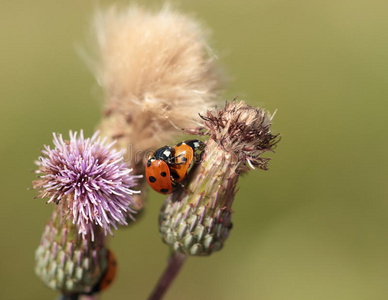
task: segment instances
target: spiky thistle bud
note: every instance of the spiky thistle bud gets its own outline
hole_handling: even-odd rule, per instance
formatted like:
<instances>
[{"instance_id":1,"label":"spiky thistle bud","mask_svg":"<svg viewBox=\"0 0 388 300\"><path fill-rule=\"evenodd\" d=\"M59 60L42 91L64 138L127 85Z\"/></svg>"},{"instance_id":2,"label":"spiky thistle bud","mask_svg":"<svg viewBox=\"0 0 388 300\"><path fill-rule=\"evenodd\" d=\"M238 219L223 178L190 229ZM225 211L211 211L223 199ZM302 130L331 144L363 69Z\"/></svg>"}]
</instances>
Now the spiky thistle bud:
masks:
<instances>
[{"instance_id":1,"label":"spiky thistle bud","mask_svg":"<svg viewBox=\"0 0 388 300\"><path fill-rule=\"evenodd\" d=\"M277 137L271 133L270 129L272 117L262 109L249 106L242 101L238 102L234 101L226 104L224 108L215 112L209 111L203 116L205 132L209 137L203 156L202 161L191 174L189 181L184 190L173 194L168 198L161 209L160 218L160 231L163 241L173 248L173 250L184 254L201 256L210 254L215 251L221 249L232 227L231 216L231 209L236 192L235 188L240 175L251 168L268 169L268 158L260 157L265 151L272 151Z\"/></svg>"},{"instance_id":2,"label":"spiky thistle bud","mask_svg":"<svg viewBox=\"0 0 388 300\"><path fill-rule=\"evenodd\" d=\"M96 36L96 60L90 64L98 81L105 93L105 101L103 117L98 127L105 136L117 141L116 147L127 148L126 160L133 166L135 174L143 174L146 156L160 144L170 143L178 134L182 134L182 128L197 126L199 121L198 112L206 112L207 108L214 106L214 100L220 85L220 74L216 68L214 55L207 42L207 31L194 19L178 12L166 5L159 11L152 12L133 5L129 7L112 6L109 10L97 12L93 30ZM140 206L131 208L138 211L144 204L146 186L144 180L140 180L141 195L135 195L135 200Z\"/></svg>"},{"instance_id":3,"label":"spiky thistle bud","mask_svg":"<svg viewBox=\"0 0 388 300\"><path fill-rule=\"evenodd\" d=\"M55 207L52 217L48 222L41 239L41 243L37 249L35 255L36 262L35 271L37 275L47 286L64 294L75 294L86 293L92 290L107 268L107 250L105 247L105 236L101 228L95 228L95 241L90 240L90 234L84 238L78 234L78 230L77 226L67 219L60 207Z\"/></svg>"}]
</instances>

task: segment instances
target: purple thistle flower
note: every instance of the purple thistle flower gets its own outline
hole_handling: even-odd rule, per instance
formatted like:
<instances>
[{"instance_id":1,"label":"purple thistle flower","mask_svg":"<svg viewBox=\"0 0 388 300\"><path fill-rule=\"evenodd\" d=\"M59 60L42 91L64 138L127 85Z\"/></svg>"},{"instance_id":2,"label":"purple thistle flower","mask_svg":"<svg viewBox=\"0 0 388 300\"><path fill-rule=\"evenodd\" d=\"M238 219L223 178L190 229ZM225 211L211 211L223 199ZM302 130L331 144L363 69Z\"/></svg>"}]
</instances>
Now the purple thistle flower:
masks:
<instances>
[{"instance_id":1,"label":"purple thistle flower","mask_svg":"<svg viewBox=\"0 0 388 300\"><path fill-rule=\"evenodd\" d=\"M93 225L101 226L106 234L112 234L111 227L118 229L116 224L127 225L126 218L127 214L134 220L133 214L137 213L128 206L135 203L132 198L133 193L139 193L130 189L136 184L136 178L142 177L130 174L132 170L123 160L123 151L117 151L111 148L115 142L105 145L106 139L101 139L96 132L91 138L85 139L82 129L78 138L76 132L69 131L70 141L64 141L62 135L53 133L54 150L45 145L42 155L36 163L40 168L35 172L42 175L38 176L40 179L33 182L33 187L40 190L38 197L42 198L49 197L48 203L53 202L61 205L61 209L68 212L67 216L73 219L73 224L77 224L80 233L84 237L90 233L93 241L94 237Z\"/></svg>"}]
</instances>

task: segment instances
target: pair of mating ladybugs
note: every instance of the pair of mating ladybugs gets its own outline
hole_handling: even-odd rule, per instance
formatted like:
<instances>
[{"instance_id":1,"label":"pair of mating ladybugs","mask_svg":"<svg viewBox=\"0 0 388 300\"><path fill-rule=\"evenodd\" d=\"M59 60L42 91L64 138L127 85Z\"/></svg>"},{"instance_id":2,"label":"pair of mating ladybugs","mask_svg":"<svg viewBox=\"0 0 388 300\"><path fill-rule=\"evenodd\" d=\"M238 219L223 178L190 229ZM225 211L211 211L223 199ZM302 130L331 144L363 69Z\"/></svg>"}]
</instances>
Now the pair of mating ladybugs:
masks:
<instances>
[{"instance_id":1,"label":"pair of mating ladybugs","mask_svg":"<svg viewBox=\"0 0 388 300\"><path fill-rule=\"evenodd\" d=\"M184 183L187 177L188 172L192 169L193 165L201 160L201 156L206 144L199 140L188 140L178 144L173 147L169 146L165 146L155 151L149 156L146 167L146 178L150 186L156 191L163 194L168 194L172 193L180 187L184 187Z\"/></svg>"}]
</instances>

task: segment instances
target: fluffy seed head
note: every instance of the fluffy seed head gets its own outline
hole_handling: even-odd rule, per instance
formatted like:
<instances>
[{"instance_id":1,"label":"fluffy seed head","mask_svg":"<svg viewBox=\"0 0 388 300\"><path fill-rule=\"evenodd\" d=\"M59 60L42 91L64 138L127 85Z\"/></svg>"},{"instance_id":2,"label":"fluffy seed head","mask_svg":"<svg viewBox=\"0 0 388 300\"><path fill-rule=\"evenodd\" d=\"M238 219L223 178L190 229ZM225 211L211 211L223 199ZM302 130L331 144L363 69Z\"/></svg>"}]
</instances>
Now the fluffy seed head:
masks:
<instances>
[{"instance_id":1,"label":"fluffy seed head","mask_svg":"<svg viewBox=\"0 0 388 300\"><path fill-rule=\"evenodd\" d=\"M126 224L125 218L127 214L132 212L128 206L133 203L132 196L136 192L130 189L135 185L136 177L131 174L131 170L123 160L123 152L110 148L114 144L105 145L105 139L98 138L98 133L93 134L92 138L85 139L82 130L79 137L70 131L70 141L64 141L61 135L53 134L54 150L45 145L42 155L36 163L40 167L35 173L40 174L39 179L33 182L33 187L39 190L39 197L44 198L49 197L48 203L53 202L60 205L68 213L68 217L73 219L73 223L77 225L84 238L89 232L93 236L93 225L101 226L105 233L111 232L111 227L116 228L116 223L122 225Z\"/></svg>"},{"instance_id":2,"label":"fluffy seed head","mask_svg":"<svg viewBox=\"0 0 388 300\"><path fill-rule=\"evenodd\" d=\"M113 7L107 11L98 13L93 26L97 36L98 62L93 65L96 76L106 94L105 116L100 126L101 130L118 139L119 144L127 146L129 141L134 152L151 150L163 143L170 142L174 134L181 133L181 128L196 126L199 121L198 112L204 112L212 106L219 83L218 73L215 68L214 56L206 41L206 33L201 25L191 18L179 13L167 6L156 12L147 11L135 6L124 8Z\"/></svg>"}]
</instances>

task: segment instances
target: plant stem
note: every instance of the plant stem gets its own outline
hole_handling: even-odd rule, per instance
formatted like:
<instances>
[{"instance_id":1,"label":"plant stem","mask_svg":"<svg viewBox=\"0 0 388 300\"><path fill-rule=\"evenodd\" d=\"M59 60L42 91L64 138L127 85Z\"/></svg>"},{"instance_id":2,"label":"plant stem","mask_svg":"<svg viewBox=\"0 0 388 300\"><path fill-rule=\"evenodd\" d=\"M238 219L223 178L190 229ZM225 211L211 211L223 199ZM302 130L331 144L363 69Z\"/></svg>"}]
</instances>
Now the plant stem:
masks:
<instances>
[{"instance_id":1,"label":"plant stem","mask_svg":"<svg viewBox=\"0 0 388 300\"><path fill-rule=\"evenodd\" d=\"M152 293L148 300L160 300L166 292L175 278L179 272L186 259L186 255L176 252L174 252L170 257L167 267L159 280Z\"/></svg>"}]
</instances>

